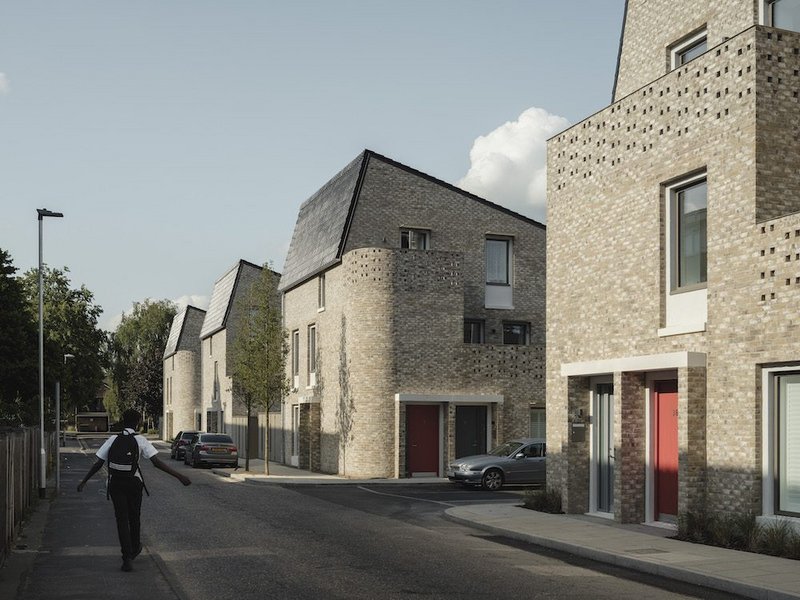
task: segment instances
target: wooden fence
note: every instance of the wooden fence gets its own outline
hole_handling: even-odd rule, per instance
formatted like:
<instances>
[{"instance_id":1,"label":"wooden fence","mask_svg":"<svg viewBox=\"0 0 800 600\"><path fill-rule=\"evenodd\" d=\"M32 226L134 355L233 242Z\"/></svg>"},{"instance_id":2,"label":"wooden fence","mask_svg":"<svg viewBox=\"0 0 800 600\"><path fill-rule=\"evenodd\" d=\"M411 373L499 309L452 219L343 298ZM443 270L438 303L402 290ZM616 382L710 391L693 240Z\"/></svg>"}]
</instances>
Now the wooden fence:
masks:
<instances>
[{"instance_id":1,"label":"wooden fence","mask_svg":"<svg viewBox=\"0 0 800 600\"><path fill-rule=\"evenodd\" d=\"M19 532L19 527L38 500L40 464L39 458L40 452L38 428L14 428L12 429L0 429L0 564L2 564ZM55 434L46 433L47 472L51 472L54 466L55 446Z\"/></svg>"}]
</instances>

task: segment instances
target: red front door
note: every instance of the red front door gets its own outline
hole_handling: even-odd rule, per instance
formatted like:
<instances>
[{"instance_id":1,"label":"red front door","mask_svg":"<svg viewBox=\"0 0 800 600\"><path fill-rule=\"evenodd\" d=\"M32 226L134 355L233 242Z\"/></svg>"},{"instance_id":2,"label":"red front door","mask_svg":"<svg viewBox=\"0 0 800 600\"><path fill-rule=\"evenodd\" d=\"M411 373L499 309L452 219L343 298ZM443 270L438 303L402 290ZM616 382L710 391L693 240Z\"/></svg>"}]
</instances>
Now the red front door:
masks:
<instances>
[{"instance_id":1,"label":"red front door","mask_svg":"<svg viewBox=\"0 0 800 600\"><path fill-rule=\"evenodd\" d=\"M420 474L431 474L435 476L439 474L439 407L435 405L406 405L407 469L409 475Z\"/></svg>"},{"instance_id":2,"label":"red front door","mask_svg":"<svg viewBox=\"0 0 800 600\"><path fill-rule=\"evenodd\" d=\"M654 443L655 515L656 520L662 520L662 516L676 516L678 511L678 404L677 381L662 381L655 384L654 421L655 445Z\"/></svg>"}]
</instances>

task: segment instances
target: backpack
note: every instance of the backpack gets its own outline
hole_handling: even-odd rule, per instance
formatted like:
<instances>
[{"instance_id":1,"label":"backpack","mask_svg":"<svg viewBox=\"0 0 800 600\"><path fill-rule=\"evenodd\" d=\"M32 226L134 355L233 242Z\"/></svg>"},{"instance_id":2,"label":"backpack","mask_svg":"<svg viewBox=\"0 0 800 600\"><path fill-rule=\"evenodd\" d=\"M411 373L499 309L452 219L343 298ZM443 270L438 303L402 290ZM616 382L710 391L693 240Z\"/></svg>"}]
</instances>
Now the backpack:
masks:
<instances>
[{"instance_id":1,"label":"backpack","mask_svg":"<svg viewBox=\"0 0 800 600\"><path fill-rule=\"evenodd\" d=\"M145 490L149 497L149 492L144 484L144 479L139 466L139 446L135 434L129 434L123 430L112 443L108 452L107 470L109 475L107 485L107 499L109 496L110 481L112 476L123 478L131 478L135 477L138 470Z\"/></svg>"}]
</instances>

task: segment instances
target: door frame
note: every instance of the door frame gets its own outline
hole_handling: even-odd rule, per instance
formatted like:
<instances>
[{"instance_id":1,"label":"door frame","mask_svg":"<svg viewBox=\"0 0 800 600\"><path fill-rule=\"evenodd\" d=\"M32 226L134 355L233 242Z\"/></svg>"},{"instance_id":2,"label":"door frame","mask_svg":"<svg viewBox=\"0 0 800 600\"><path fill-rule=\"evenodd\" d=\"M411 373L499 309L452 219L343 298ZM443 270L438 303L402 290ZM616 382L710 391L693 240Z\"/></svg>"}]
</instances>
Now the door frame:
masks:
<instances>
[{"instance_id":1,"label":"door frame","mask_svg":"<svg viewBox=\"0 0 800 600\"><path fill-rule=\"evenodd\" d=\"M656 382L672 380L679 383L678 370L647 372L646 379L646 402L645 406L646 438L645 454L646 466L645 507L645 523L672 529L676 529L678 525L656 520L655 507L656 502L655 489L655 390ZM680 395L678 391L678 403L680 411ZM678 493L680 493L680 478L678 484ZM680 429L680 420L678 425Z\"/></svg>"},{"instance_id":2,"label":"door frame","mask_svg":"<svg viewBox=\"0 0 800 600\"><path fill-rule=\"evenodd\" d=\"M592 427L590 427L589 444L590 459L589 480L589 514L605 518L613 519L615 514L607 512L600 512L598 509L598 466L599 460L595 449L597 440L596 426L598 424L595 412L596 396L596 386L600 384L614 384L614 378L613 374L593 377L589 378L589 411ZM616 395L615 393L615 407L616 405Z\"/></svg>"}]
</instances>

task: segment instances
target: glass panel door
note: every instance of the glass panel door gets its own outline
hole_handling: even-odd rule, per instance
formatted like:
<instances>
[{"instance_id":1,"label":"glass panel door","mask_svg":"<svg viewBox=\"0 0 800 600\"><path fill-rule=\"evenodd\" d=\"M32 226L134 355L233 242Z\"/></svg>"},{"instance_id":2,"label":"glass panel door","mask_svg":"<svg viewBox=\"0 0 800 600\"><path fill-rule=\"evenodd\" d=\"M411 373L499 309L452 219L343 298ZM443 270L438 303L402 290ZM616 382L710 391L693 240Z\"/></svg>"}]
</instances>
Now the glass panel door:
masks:
<instances>
[{"instance_id":1,"label":"glass panel door","mask_svg":"<svg viewBox=\"0 0 800 600\"><path fill-rule=\"evenodd\" d=\"M800 513L800 374L792 374L779 377L779 402L778 411L779 429L778 438L779 470L778 474L779 502L779 512Z\"/></svg>"}]
</instances>

